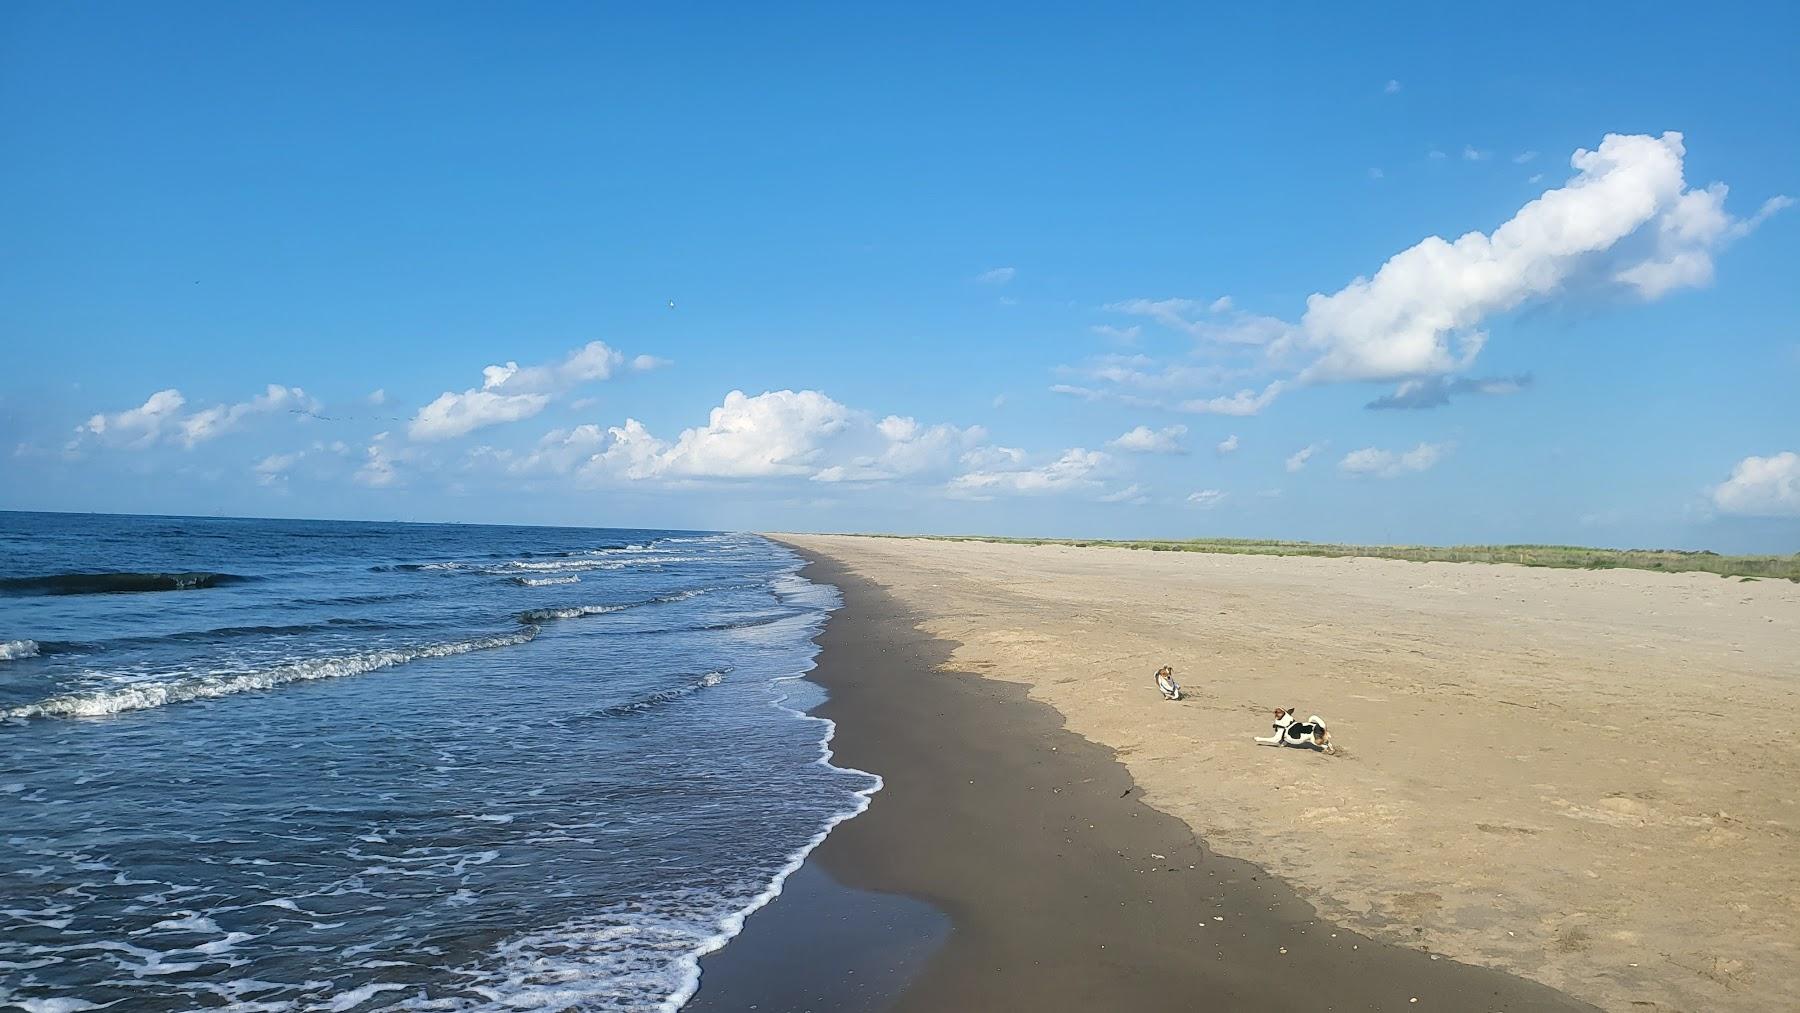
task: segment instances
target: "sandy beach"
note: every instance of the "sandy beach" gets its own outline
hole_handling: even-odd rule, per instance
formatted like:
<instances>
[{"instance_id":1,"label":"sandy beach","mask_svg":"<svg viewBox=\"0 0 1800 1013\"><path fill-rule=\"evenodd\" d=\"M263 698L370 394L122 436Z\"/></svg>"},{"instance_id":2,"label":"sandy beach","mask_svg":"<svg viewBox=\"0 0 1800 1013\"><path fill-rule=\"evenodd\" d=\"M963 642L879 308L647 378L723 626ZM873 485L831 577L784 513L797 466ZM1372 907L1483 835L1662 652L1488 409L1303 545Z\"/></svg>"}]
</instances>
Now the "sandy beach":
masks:
<instances>
[{"instance_id":1,"label":"sandy beach","mask_svg":"<svg viewBox=\"0 0 1800 1013\"><path fill-rule=\"evenodd\" d=\"M1347 559L1278 558L832 536L782 536L846 593L847 606L827 627L818 677L831 691L841 760L889 778L871 811L837 830L815 857L849 887L912 895L950 916L950 937L897 997L901 1008L1195 1008L1197 997L1233 1009L1335 1008L1580 1009L1558 992L1609 1010L1744 1010L1800 1006L1800 863L1794 856L1800 741L1785 730L1800 672L1800 585L1707 576ZM1255 746L1277 704L1326 718L1342 755ZM1158 665L1173 664L1189 699L1165 704L1149 686ZM1303 998L1291 985L1324 980L1332 994ZM1130 942L1124 954L1098 950L1108 938Z\"/></svg>"}]
</instances>

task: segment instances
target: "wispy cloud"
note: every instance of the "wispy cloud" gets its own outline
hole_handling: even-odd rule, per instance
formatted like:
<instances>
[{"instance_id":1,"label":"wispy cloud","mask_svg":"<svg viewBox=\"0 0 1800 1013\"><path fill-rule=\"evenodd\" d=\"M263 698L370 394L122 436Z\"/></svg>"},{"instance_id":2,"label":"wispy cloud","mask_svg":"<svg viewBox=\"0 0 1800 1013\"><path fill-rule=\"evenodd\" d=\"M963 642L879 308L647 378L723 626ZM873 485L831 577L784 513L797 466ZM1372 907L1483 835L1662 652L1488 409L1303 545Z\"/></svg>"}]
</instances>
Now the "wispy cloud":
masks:
<instances>
[{"instance_id":1,"label":"wispy cloud","mask_svg":"<svg viewBox=\"0 0 1800 1013\"><path fill-rule=\"evenodd\" d=\"M1242 389L1233 394L1219 397L1190 399L1181 403L1179 409L1185 412L1234 416L1249 416L1258 414L1276 399L1285 388L1285 381L1277 380L1269 383L1260 392L1249 388Z\"/></svg>"},{"instance_id":2,"label":"wispy cloud","mask_svg":"<svg viewBox=\"0 0 1800 1013\"><path fill-rule=\"evenodd\" d=\"M1142 333L1142 327L1138 325L1123 327L1102 324L1090 326L1090 330L1094 333L1124 345L1135 344Z\"/></svg>"},{"instance_id":3,"label":"wispy cloud","mask_svg":"<svg viewBox=\"0 0 1800 1013\"><path fill-rule=\"evenodd\" d=\"M989 269L978 274L975 279L980 284L1000 286L1011 283L1016 277L1018 273L1016 268L1008 266Z\"/></svg>"},{"instance_id":4,"label":"wispy cloud","mask_svg":"<svg viewBox=\"0 0 1800 1013\"><path fill-rule=\"evenodd\" d=\"M974 470L955 477L949 486L951 493L971 498L990 498L997 494L1039 495L1094 488L1099 483L1096 474L1109 460L1105 453L1073 447L1048 464L1036 467L1016 466Z\"/></svg>"},{"instance_id":5,"label":"wispy cloud","mask_svg":"<svg viewBox=\"0 0 1800 1013\"><path fill-rule=\"evenodd\" d=\"M1109 446L1115 449L1134 453L1183 454L1187 451L1180 441L1187 432L1187 426L1175 425L1156 430L1141 424L1109 442Z\"/></svg>"},{"instance_id":6,"label":"wispy cloud","mask_svg":"<svg viewBox=\"0 0 1800 1013\"><path fill-rule=\"evenodd\" d=\"M1147 491L1143 486L1134 483L1114 492L1099 496L1099 502L1108 503L1125 503L1131 505L1142 505L1149 502Z\"/></svg>"},{"instance_id":7,"label":"wispy cloud","mask_svg":"<svg viewBox=\"0 0 1800 1013\"><path fill-rule=\"evenodd\" d=\"M1405 474L1425 471L1436 465L1448 451L1448 445L1422 442L1410 450L1399 452L1369 447L1348 453L1340 462L1339 468L1350 475L1392 478Z\"/></svg>"},{"instance_id":8,"label":"wispy cloud","mask_svg":"<svg viewBox=\"0 0 1800 1013\"><path fill-rule=\"evenodd\" d=\"M1149 318L1166 327L1205 342L1229 345L1268 345L1288 335L1292 327L1278 318L1238 312L1229 296L1222 296L1208 303L1186 298L1147 299L1139 298L1110 303L1104 307L1108 311Z\"/></svg>"},{"instance_id":9,"label":"wispy cloud","mask_svg":"<svg viewBox=\"0 0 1800 1013\"><path fill-rule=\"evenodd\" d=\"M1289 473L1296 473L1302 470L1313 456L1322 448L1322 444L1314 443L1302 448L1286 458L1285 467Z\"/></svg>"}]
</instances>

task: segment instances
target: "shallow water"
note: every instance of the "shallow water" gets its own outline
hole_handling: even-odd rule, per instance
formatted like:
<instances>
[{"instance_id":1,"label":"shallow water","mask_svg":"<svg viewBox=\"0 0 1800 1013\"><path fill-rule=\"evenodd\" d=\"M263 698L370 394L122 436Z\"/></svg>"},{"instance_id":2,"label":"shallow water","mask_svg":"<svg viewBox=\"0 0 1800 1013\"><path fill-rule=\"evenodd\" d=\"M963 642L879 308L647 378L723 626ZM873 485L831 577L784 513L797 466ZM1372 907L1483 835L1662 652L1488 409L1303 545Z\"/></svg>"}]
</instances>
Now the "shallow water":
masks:
<instances>
[{"instance_id":1,"label":"shallow water","mask_svg":"<svg viewBox=\"0 0 1800 1013\"><path fill-rule=\"evenodd\" d=\"M722 942L832 823L860 810L877 780L822 761L828 724L805 716L820 691L795 677L812 666L812 637L839 598L797 576L798 558L757 536L650 531L0 514L0 854L0 1000L36 1010L236 1008L246 1010L673 1008L693 990L697 956Z\"/></svg>"}]
</instances>

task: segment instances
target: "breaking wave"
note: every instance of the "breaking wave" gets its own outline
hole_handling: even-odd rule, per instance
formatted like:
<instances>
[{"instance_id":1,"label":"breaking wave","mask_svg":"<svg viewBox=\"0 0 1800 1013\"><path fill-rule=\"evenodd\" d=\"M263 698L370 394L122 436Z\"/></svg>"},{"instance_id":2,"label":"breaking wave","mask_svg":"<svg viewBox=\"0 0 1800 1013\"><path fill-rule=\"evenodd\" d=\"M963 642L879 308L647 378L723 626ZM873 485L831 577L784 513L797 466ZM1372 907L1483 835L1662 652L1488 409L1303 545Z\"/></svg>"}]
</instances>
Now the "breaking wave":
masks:
<instances>
[{"instance_id":1,"label":"breaking wave","mask_svg":"<svg viewBox=\"0 0 1800 1013\"><path fill-rule=\"evenodd\" d=\"M39 644L34 640L20 640L0 641L0 661L16 660L33 657L39 655Z\"/></svg>"},{"instance_id":2,"label":"breaking wave","mask_svg":"<svg viewBox=\"0 0 1800 1013\"><path fill-rule=\"evenodd\" d=\"M0 578L0 594L19 596L129 593L202 589L247 581L253 578L227 573L194 571L190 572L114 572L72 573L25 577Z\"/></svg>"},{"instance_id":3,"label":"breaking wave","mask_svg":"<svg viewBox=\"0 0 1800 1013\"><path fill-rule=\"evenodd\" d=\"M647 695L626 703L610 706L595 712L598 717L620 717L643 713L690 695L704 689L721 685L728 670L719 670L706 673L692 683Z\"/></svg>"},{"instance_id":4,"label":"breaking wave","mask_svg":"<svg viewBox=\"0 0 1800 1013\"><path fill-rule=\"evenodd\" d=\"M713 588L695 588L661 595L640 601L611 604L582 605L528 610L517 615L518 622L530 624L608 614L651 605L671 603L690 599L710 592Z\"/></svg>"},{"instance_id":5,"label":"breaking wave","mask_svg":"<svg viewBox=\"0 0 1800 1013\"><path fill-rule=\"evenodd\" d=\"M566 576L532 577L511 577L512 581L521 586L534 587L573 584L580 582L581 578L575 574Z\"/></svg>"},{"instance_id":6,"label":"breaking wave","mask_svg":"<svg viewBox=\"0 0 1800 1013\"><path fill-rule=\"evenodd\" d=\"M572 619L621 611L634 606L630 604L617 604L613 605L591 605L529 610L519 614L518 619L521 623L534 624L557 620Z\"/></svg>"},{"instance_id":7,"label":"breaking wave","mask_svg":"<svg viewBox=\"0 0 1800 1013\"><path fill-rule=\"evenodd\" d=\"M362 674L422 659L447 657L476 651L517 645L530 641L539 633L537 626L527 626L513 633L461 641L408 648L392 648L284 664L261 669L232 673L216 673L159 681L149 681L86 692L69 693L0 712L0 721L49 717L78 717L101 716L276 687L284 684Z\"/></svg>"}]
</instances>

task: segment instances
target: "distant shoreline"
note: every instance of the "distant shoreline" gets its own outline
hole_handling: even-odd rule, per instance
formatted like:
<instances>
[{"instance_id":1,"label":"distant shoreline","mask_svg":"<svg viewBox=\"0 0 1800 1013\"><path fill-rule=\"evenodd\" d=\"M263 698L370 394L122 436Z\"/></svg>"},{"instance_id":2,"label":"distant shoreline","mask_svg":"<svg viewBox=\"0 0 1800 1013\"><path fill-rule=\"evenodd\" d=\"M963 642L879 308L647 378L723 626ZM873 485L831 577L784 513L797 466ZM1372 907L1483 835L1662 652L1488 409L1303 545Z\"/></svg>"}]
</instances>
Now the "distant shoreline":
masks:
<instances>
[{"instance_id":1,"label":"distant shoreline","mask_svg":"<svg viewBox=\"0 0 1800 1013\"><path fill-rule=\"evenodd\" d=\"M1653 572L1706 572L1728 577L1800 581L1800 552L1790 555L1724 555L1705 550L1625 550L1571 546L1525 544L1445 546L1367 545L1284 540L1242 539L1134 540L1018 537L975 535L918 535L868 533L856 537L891 538L916 538L921 540L1085 547L1097 546L1146 550L1250 555L1396 559L1418 562L1470 562L1570 569L1635 569Z\"/></svg>"}]
</instances>

